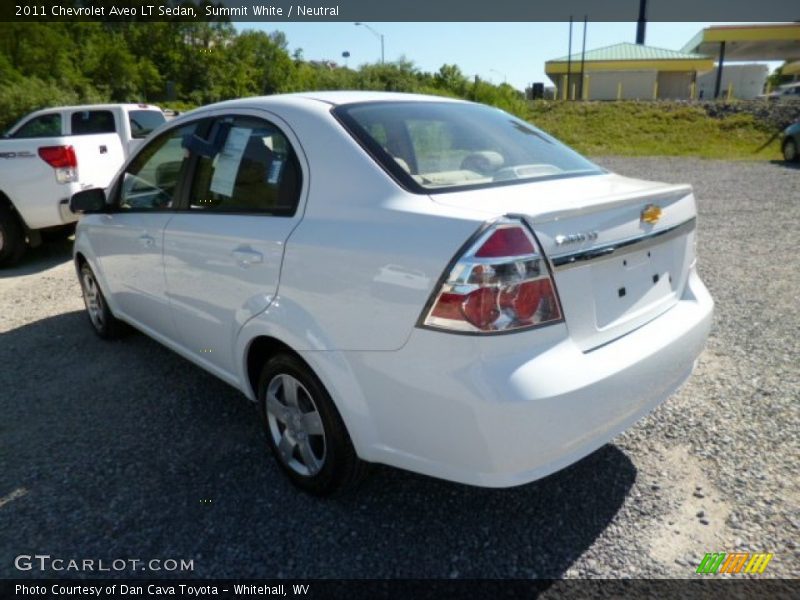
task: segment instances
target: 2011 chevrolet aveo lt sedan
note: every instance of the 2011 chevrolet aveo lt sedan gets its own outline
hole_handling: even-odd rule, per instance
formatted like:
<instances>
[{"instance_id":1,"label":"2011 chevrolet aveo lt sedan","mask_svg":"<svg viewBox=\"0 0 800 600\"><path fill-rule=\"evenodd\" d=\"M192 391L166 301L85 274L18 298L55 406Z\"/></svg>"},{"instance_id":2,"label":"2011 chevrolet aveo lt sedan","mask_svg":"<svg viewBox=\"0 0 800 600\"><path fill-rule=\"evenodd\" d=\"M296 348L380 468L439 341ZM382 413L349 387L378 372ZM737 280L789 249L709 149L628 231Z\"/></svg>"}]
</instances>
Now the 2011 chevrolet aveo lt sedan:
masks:
<instances>
[{"instance_id":1,"label":"2011 chevrolet aveo lt sedan","mask_svg":"<svg viewBox=\"0 0 800 600\"><path fill-rule=\"evenodd\" d=\"M204 107L167 123L132 156L108 190L86 190L72 197L73 210L84 213L77 230L74 257L91 323L102 338L119 334L124 321L236 387L257 404L268 443L280 467L296 485L317 495L336 491L360 477L369 463L382 463L458 482L491 487L513 486L541 478L589 454L665 400L689 375L711 327L712 301L695 270L695 201L691 187L630 179L605 171L529 124L493 107L435 97L361 92L332 92L242 99Z\"/></svg>"}]
</instances>

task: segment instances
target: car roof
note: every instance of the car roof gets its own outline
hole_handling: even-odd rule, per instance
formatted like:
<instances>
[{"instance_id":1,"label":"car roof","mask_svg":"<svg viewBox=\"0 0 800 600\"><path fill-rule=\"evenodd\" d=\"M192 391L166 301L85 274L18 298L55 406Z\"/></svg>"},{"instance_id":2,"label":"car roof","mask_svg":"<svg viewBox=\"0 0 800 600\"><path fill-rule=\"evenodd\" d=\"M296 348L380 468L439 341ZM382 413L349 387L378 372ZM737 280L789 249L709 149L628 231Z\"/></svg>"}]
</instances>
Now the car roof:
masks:
<instances>
[{"instance_id":1,"label":"car roof","mask_svg":"<svg viewBox=\"0 0 800 600\"><path fill-rule=\"evenodd\" d=\"M29 113L25 115L18 121L14 125L9 131L15 130L23 121L27 122L31 118L40 116L46 114L64 111L71 111L76 110L80 111L101 110L109 110L117 108L126 108L130 110L147 110L163 112L158 106L148 104L118 103L109 103L105 104L76 105L68 106L56 106L40 109Z\"/></svg>"},{"instance_id":2,"label":"car roof","mask_svg":"<svg viewBox=\"0 0 800 600\"><path fill-rule=\"evenodd\" d=\"M395 92L358 91L309 91L295 93L245 97L226 100L202 106L180 114L174 119L154 130L153 135L159 134L163 129L181 124L220 110L241 109L257 109L278 110L293 109L328 112L330 107L367 102L409 101L416 102L447 102L467 104L470 102L451 97Z\"/></svg>"},{"instance_id":3,"label":"car roof","mask_svg":"<svg viewBox=\"0 0 800 600\"><path fill-rule=\"evenodd\" d=\"M408 93L394 92L360 91L330 91L310 92L300 93L296 95L323 102L334 105L340 105L364 102L383 101L400 101L439 102L443 101L464 102L461 100L448 97Z\"/></svg>"},{"instance_id":4,"label":"car roof","mask_svg":"<svg viewBox=\"0 0 800 600\"><path fill-rule=\"evenodd\" d=\"M311 91L296 93L249 97L227 100L200 107L195 110L216 109L231 107L254 106L299 105L314 101L332 106L336 106L366 102L397 101L430 102L453 102L464 103L465 101L449 97L407 93L393 92L358 91Z\"/></svg>"},{"instance_id":5,"label":"car roof","mask_svg":"<svg viewBox=\"0 0 800 600\"><path fill-rule=\"evenodd\" d=\"M102 104L92 104L78 105L58 106L48 107L35 111L31 114L44 112L70 110L79 110L83 111L90 110L98 110L118 108L123 108L143 110L161 110L158 106L150 104L124 103L106 103Z\"/></svg>"}]
</instances>

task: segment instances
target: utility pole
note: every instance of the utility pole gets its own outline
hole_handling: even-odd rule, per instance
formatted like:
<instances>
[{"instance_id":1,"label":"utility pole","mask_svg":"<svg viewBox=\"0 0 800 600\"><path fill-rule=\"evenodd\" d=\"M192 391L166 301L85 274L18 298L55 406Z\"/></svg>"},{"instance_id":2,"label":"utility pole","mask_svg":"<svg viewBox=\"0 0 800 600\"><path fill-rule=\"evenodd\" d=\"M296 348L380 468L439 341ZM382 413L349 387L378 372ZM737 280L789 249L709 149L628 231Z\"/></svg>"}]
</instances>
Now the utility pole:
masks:
<instances>
[{"instance_id":1,"label":"utility pole","mask_svg":"<svg viewBox=\"0 0 800 600\"><path fill-rule=\"evenodd\" d=\"M640 0L639 13L639 17L637 22L636 45L645 45L646 15L647 0Z\"/></svg>"},{"instance_id":2,"label":"utility pole","mask_svg":"<svg viewBox=\"0 0 800 600\"><path fill-rule=\"evenodd\" d=\"M584 72L585 57L586 39L587 33L588 15L585 15L584 20L583 37L580 70L579 90L578 97L581 100L583 100Z\"/></svg>"},{"instance_id":3,"label":"utility pole","mask_svg":"<svg viewBox=\"0 0 800 600\"><path fill-rule=\"evenodd\" d=\"M571 54L572 40L573 22L573 18L570 14L569 25L569 32L568 51L567 72L566 89L563 96L567 99L569 99L569 94L571 74Z\"/></svg>"}]
</instances>

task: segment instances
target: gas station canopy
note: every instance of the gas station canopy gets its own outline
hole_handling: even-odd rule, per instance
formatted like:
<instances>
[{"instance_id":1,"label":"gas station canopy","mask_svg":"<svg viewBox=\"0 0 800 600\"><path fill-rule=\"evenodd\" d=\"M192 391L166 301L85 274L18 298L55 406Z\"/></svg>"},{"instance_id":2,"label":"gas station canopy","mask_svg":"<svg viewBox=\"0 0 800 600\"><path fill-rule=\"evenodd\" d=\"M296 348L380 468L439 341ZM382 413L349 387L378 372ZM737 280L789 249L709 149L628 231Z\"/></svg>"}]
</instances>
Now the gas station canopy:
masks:
<instances>
[{"instance_id":1,"label":"gas station canopy","mask_svg":"<svg viewBox=\"0 0 800 600\"><path fill-rule=\"evenodd\" d=\"M800 23L771 23L769 24L758 24L714 26L703 29L689 42L682 48L681 52L711 56L719 55L724 45L724 61L785 61L800 60Z\"/></svg>"}]
</instances>

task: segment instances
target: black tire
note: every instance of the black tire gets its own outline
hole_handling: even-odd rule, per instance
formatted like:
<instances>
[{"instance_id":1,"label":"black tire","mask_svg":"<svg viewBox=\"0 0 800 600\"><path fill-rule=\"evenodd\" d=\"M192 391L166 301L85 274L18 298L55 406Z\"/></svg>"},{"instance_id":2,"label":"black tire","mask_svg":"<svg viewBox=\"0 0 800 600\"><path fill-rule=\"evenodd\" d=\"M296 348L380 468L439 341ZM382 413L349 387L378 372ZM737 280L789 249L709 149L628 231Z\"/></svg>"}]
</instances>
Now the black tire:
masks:
<instances>
[{"instance_id":1,"label":"black tire","mask_svg":"<svg viewBox=\"0 0 800 600\"><path fill-rule=\"evenodd\" d=\"M89 265L84 263L80 269L80 283L88 316L93 329L98 336L108 340L120 337L128 331L126 325L113 316L95 276Z\"/></svg>"},{"instance_id":2,"label":"black tire","mask_svg":"<svg viewBox=\"0 0 800 600\"><path fill-rule=\"evenodd\" d=\"M0 204L0 267L8 267L17 263L25 253L27 246L24 229L16 213L8 205Z\"/></svg>"},{"instance_id":3,"label":"black tire","mask_svg":"<svg viewBox=\"0 0 800 600\"><path fill-rule=\"evenodd\" d=\"M259 379L258 394L258 409L268 444L279 466L293 484L305 492L318 496L327 496L355 486L368 472L369 464L358 458L346 428L328 393L318 378L304 362L294 355L283 353L274 356L265 363ZM294 404L288 400L286 386L293 380L297 382ZM272 397L268 407L268 389ZM276 400L282 408L276 409ZM309 433L320 429L321 433ZM308 461L309 452L313 454ZM314 425L302 425L310 422Z\"/></svg>"},{"instance_id":4,"label":"black tire","mask_svg":"<svg viewBox=\"0 0 800 600\"><path fill-rule=\"evenodd\" d=\"M798 144L796 140L792 137L787 137L784 141L782 147L783 156L785 161L790 162L796 162L800 161L800 152L798 152Z\"/></svg>"}]
</instances>

